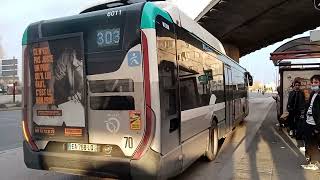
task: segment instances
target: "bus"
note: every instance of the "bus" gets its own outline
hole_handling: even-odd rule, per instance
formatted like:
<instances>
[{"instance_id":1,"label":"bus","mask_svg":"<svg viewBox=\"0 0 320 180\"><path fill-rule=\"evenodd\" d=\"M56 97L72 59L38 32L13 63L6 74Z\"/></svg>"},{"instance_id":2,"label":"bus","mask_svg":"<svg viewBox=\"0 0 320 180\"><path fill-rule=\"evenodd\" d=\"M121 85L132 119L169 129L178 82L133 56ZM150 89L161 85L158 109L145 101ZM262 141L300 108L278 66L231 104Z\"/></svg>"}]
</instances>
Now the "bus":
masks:
<instances>
[{"instance_id":1,"label":"bus","mask_svg":"<svg viewBox=\"0 0 320 180\"><path fill-rule=\"evenodd\" d=\"M86 9L78 15L33 23L28 26L23 36L23 69L24 79L22 128L24 137L23 146L25 164L29 168L75 174L126 179L164 179L178 175L200 157L205 156L210 162L217 156L218 140L224 137L236 127L248 114L248 85L252 84L252 76L236 62L227 56L222 44L204 29L169 2L139 2L130 0L97 5Z\"/></svg>"}]
</instances>

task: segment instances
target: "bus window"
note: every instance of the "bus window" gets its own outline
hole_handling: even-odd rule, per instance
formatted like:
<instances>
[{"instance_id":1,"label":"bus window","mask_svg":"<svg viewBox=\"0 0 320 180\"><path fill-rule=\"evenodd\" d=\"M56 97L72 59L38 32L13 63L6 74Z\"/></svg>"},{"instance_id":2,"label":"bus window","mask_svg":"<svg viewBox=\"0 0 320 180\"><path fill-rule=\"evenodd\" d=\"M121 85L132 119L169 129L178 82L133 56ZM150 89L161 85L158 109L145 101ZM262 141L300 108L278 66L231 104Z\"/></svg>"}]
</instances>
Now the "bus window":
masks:
<instances>
[{"instance_id":1,"label":"bus window","mask_svg":"<svg viewBox=\"0 0 320 180\"><path fill-rule=\"evenodd\" d=\"M91 91L92 93L96 93L113 92L133 92L134 90L134 83L132 79L115 79L111 80L101 80L89 81L90 92Z\"/></svg>"},{"instance_id":2,"label":"bus window","mask_svg":"<svg viewBox=\"0 0 320 180\"><path fill-rule=\"evenodd\" d=\"M160 16L158 16L156 20L157 44L158 65L159 79L159 86L161 102L160 101L161 112L161 116L165 118L170 115L177 115L178 111L177 102L176 104L177 98L177 81L176 52L176 46L174 30L174 26L170 23Z\"/></svg>"},{"instance_id":3,"label":"bus window","mask_svg":"<svg viewBox=\"0 0 320 180\"><path fill-rule=\"evenodd\" d=\"M216 103L224 102L223 63L217 59L213 56L215 52L211 51L207 52L208 50L202 41L198 39L183 29L178 27L178 42L177 49L179 60L179 76L181 83L180 85L181 99L185 96L191 98L192 100L181 100L181 106L182 110L186 110L190 109L209 105L210 99L212 94L215 94L217 98ZM190 89L185 90L182 88L190 88ZM184 84L188 84L188 86L184 87ZM210 75L206 74L210 71ZM193 85L189 83L195 83ZM190 92L191 89L193 92ZM195 89L191 88L195 87Z\"/></svg>"},{"instance_id":4,"label":"bus window","mask_svg":"<svg viewBox=\"0 0 320 180\"><path fill-rule=\"evenodd\" d=\"M204 60L206 66L204 68L207 70L211 70L212 72L212 79L209 79L209 90L211 91L210 93L214 94L216 97L216 103L219 103L224 102L224 93L223 74L223 63L214 57L210 55L205 53L204 56L205 57Z\"/></svg>"},{"instance_id":5,"label":"bus window","mask_svg":"<svg viewBox=\"0 0 320 180\"><path fill-rule=\"evenodd\" d=\"M91 96L90 99L90 105L92 110L134 110L135 108L134 102L134 98L130 96Z\"/></svg>"},{"instance_id":6,"label":"bus window","mask_svg":"<svg viewBox=\"0 0 320 180\"><path fill-rule=\"evenodd\" d=\"M156 32L157 48L158 70L159 86L161 122L161 139L167 139L161 143L161 152L165 154L166 153L171 151L177 147L180 143L180 135L179 137L180 129L180 113L179 115L180 105L178 99L177 62L176 64L176 40L174 28L173 24L169 22L160 15L156 17Z\"/></svg>"},{"instance_id":7,"label":"bus window","mask_svg":"<svg viewBox=\"0 0 320 180\"><path fill-rule=\"evenodd\" d=\"M197 108L199 103L198 102L198 98L196 82L196 78L180 78L180 93L181 105L181 109L182 111L190 109Z\"/></svg>"}]
</instances>

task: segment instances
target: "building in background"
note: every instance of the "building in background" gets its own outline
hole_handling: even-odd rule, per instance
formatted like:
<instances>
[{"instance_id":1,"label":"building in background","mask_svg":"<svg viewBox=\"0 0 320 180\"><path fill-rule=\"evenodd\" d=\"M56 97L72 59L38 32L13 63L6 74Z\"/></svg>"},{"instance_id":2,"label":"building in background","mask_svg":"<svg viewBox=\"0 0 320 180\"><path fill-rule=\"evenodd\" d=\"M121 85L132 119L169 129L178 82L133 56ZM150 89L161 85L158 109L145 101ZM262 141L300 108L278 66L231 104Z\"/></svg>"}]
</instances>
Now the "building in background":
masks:
<instances>
[{"instance_id":1,"label":"building in background","mask_svg":"<svg viewBox=\"0 0 320 180\"><path fill-rule=\"evenodd\" d=\"M250 86L249 89L251 92L264 92L271 93L276 91L276 88L277 86L275 82L271 82L267 83L266 84L259 81L255 81L253 84L253 86Z\"/></svg>"},{"instance_id":2,"label":"building in background","mask_svg":"<svg viewBox=\"0 0 320 180\"><path fill-rule=\"evenodd\" d=\"M18 60L14 57L11 59L0 59L0 86L6 86L10 84L12 84L19 81L18 74L17 75L18 69Z\"/></svg>"}]
</instances>

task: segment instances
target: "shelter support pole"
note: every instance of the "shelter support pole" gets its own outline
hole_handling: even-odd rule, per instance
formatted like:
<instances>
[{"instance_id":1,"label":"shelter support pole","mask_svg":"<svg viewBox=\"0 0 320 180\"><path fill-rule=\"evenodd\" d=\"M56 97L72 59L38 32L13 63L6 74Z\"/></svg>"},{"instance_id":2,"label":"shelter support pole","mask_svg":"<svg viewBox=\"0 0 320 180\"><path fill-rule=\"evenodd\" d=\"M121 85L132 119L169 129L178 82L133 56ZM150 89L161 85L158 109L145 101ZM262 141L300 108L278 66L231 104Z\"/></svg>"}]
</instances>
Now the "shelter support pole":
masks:
<instances>
[{"instance_id":1,"label":"shelter support pole","mask_svg":"<svg viewBox=\"0 0 320 180\"><path fill-rule=\"evenodd\" d=\"M225 49L227 55L236 61L239 62L240 55L239 48L231 44L224 43L223 45Z\"/></svg>"}]
</instances>

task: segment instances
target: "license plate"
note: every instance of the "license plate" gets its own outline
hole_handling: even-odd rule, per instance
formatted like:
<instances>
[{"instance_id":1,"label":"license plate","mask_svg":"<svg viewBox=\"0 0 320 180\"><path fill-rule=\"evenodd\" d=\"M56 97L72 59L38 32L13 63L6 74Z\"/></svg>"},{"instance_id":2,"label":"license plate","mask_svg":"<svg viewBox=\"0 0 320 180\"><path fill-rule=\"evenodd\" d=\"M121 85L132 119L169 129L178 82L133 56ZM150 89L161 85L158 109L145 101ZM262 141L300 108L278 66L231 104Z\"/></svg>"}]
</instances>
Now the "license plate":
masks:
<instances>
[{"instance_id":1,"label":"license plate","mask_svg":"<svg viewBox=\"0 0 320 180\"><path fill-rule=\"evenodd\" d=\"M80 151L93 152L97 152L98 150L97 145L95 144L90 144L74 143L68 143L67 148L67 150L72 151Z\"/></svg>"}]
</instances>

